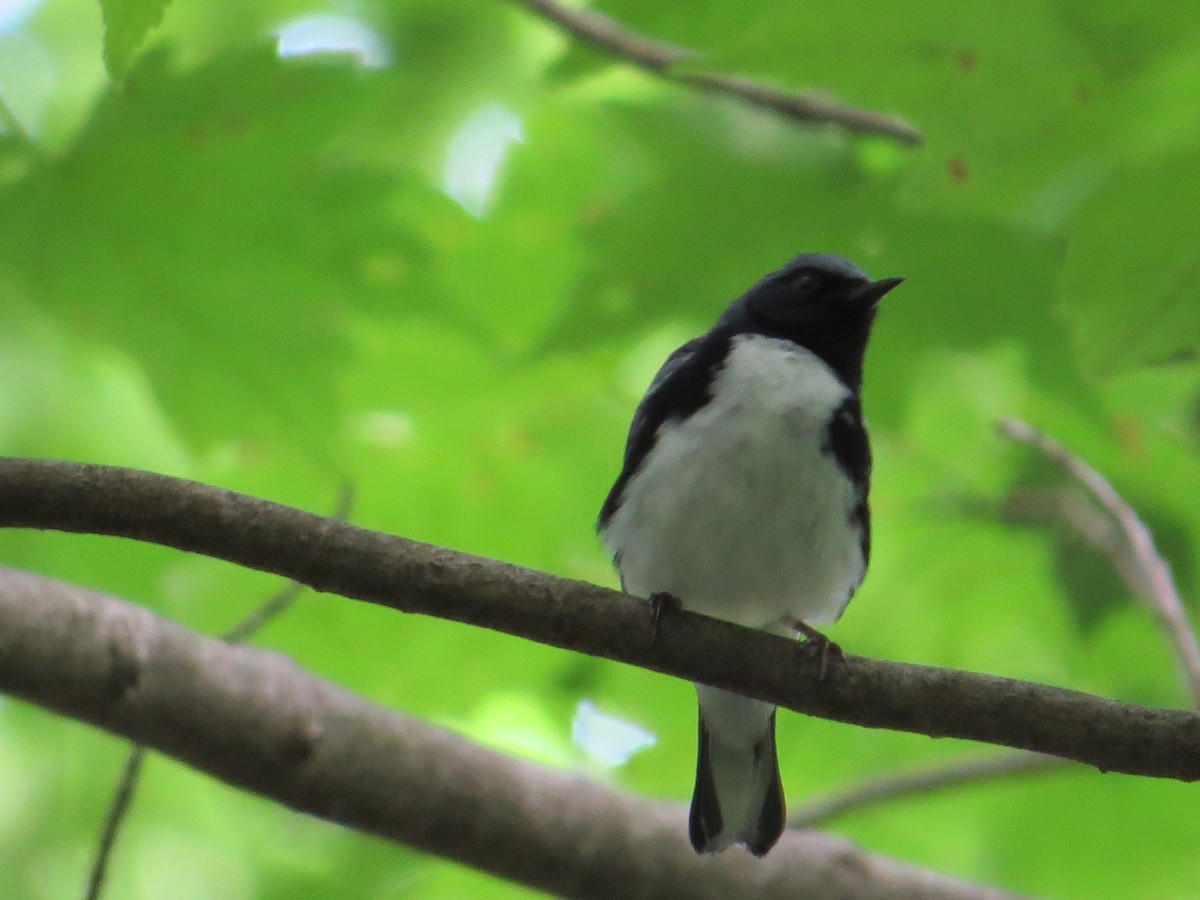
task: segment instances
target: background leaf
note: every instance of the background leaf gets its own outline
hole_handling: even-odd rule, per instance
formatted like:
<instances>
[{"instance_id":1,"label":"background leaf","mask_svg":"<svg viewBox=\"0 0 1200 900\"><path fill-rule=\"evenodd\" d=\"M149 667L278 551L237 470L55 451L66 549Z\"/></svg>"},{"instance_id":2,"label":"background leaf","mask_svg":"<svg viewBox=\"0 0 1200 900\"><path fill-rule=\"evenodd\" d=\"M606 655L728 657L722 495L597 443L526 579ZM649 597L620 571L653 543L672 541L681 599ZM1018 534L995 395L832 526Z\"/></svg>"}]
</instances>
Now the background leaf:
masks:
<instances>
[{"instance_id":1,"label":"background leaf","mask_svg":"<svg viewBox=\"0 0 1200 900\"><path fill-rule=\"evenodd\" d=\"M1063 309L1072 322L1079 353L1085 364L1104 373L1119 367L1196 357L1200 342L1200 250L1188 228L1178 226L1187 222L1200 202L1200 190L1193 175L1200 160L1195 154L1140 170L1123 170L1077 214L1062 275Z\"/></svg>"},{"instance_id":2,"label":"background leaf","mask_svg":"<svg viewBox=\"0 0 1200 900\"><path fill-rule=\"evenodd\" d=\"M170 0L100 0L104 18L104 61L109 72L115 79L125 74L134 55L150 30L160 22Z\"/></svg>"}]
</instances>

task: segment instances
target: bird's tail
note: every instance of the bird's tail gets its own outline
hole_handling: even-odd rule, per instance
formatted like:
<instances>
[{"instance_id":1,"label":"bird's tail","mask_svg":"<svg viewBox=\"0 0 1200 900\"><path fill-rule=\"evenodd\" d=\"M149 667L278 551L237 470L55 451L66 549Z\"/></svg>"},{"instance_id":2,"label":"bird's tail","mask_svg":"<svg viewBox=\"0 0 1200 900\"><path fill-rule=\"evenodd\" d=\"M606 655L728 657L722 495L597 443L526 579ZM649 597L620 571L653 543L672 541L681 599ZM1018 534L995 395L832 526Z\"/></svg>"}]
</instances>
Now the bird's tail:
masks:
<instances>
[{"instance_id":1,"label":"bird's tail","mask_svg":"<svg viewBox=\"0 0 1200 900\"><path fill-rule=\"evenodd\" d=\"M776 843L784 828L786 813L775 743L775 706L702 685L697 685L699 701L699 742L696 781L690 815L689 834L692 845L698 853L716 852L739 842L756 855L761 857Z\"/></svg>"}]
</instances>

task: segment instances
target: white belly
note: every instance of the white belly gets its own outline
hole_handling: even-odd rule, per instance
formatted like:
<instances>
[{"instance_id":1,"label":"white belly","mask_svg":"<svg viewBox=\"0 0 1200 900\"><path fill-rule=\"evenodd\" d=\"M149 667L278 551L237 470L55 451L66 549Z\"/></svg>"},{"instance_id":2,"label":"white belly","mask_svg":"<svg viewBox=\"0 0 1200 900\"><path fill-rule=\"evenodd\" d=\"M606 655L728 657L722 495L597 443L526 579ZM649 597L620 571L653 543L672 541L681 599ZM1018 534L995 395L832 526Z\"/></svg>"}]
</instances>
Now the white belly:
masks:
<instances>
[{"instance_id":1,"label":"white belly","mask_svg":"<svg viewBox=\"0 0 1200 900\"><path fill-rule=\"evenodd\" d=\"M788 342L757 336L737 337L725 367L716 378L713 401L684 422L667 422L660 430L654 450L626 486L623 501L611 519L602 539L617 560L626 591L642 596L664 591L678 597L686 608L753 627L768 627L792 617L815 625L836 620L865 572L860 539L850 515L859 497L827 448L826 425L830 413L851 393L815 355Z\"/></svg>"}]
</instances>

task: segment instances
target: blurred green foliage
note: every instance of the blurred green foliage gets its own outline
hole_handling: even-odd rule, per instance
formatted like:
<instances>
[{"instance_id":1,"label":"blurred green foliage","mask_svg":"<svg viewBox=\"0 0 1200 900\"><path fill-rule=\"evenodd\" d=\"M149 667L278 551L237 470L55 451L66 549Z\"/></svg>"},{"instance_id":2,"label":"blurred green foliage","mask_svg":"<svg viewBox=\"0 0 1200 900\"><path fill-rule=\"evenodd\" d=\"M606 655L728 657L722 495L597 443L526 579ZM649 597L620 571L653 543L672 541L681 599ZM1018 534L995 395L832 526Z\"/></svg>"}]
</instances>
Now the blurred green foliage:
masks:
<instances>
[{"instance_id":1,"label":"blurred green foliage","mask_svg":"<svg viewBox=\"0 0 1200 900\"><path fill-rule=\"evenodd\" d=\"M866 404L877 448L873 570L833 636L857 653L1029 678L1154 705L1188 704L1163 637L1095 555L1043 522L1013 521L1011 494L1062 484L1059 476L995 434L997 416L1022 416L1064 441L1114 481L1161 537L1188 599L1197 597L1200 538L1200 10L1160 0L1134 7L1111 0L864 3L609 0L596 7L646 34L703 51L703 65L897 114L925 131L920 149L787 123L727 100L697 96L627 68L501 0L302 5L282 0L183 2L147 1L44 0L0 22L0 453L139 465L330 513L343 479L357 489L356 523L609 585L615 581L592 533L595 512L616 469L631 409L660 359L761 274L803 249L846 253L876 274L910 279L886 304L868 362ZM580 700L653 731L659 743L603 777L631 790L681 801L689 794L695 723L690 685L438 620L407 617L331 597L307 596L258 638L325 677L493 745L558 765L594 766L571 740L571 718ZM832 826L869 849L1042 897L1200 897L1198 787L1084 772L1039 775L866 810ZM288 812L153 758L117 850L108 897L526 897L522 889ZM116 739L12 701L0 701L0 896L78 897L124 749ZM277 587L274 579L207 560L112 540L2 531L0 560L128 597L198 629L220 633ZM792 803L905 765L948 759L980 749L785 715L779 725L783 772ZM370 37L360 52L308 54L294 26L306 15L341 16L315 28Z\"/></svg>"}]
</instances>

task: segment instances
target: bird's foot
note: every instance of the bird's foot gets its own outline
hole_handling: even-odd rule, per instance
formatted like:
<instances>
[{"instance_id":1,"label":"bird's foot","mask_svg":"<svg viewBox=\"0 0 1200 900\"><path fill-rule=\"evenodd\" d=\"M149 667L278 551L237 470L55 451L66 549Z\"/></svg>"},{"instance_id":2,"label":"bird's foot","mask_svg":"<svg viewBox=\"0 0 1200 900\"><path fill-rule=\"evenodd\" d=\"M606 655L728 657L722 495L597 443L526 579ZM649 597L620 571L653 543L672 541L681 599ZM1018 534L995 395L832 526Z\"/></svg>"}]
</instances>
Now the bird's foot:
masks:
<instances>
[{"instance_id":1,"label":"bird's foot","mask_svg":"<svg viewBox=\"0 0 1200 900\"><path fill-rule=\"evenodd\" d=\"M797 619L787 621L788 626L805 638L805 646L811 645L819 655L818 681L824 682L827 677L831 660L838 662L844 661L844 653L838 644L834 642L821 632L811 627L801 620Z\"/></svg>"},{"instance_id":2,"label":"bird's foot","mask_svg":"<svg viewBox=\"0 0 1200 900\"><path fill-rule=\"evenodd\" d=\"M667 592L655 592L650 595L648 599L651 606L651 623L653 631L653 637L657 639L660 632L661 621L665 613L674 613L682 610L682 604L680 599L674 595Z\"/></svg>"}]
</instances>

